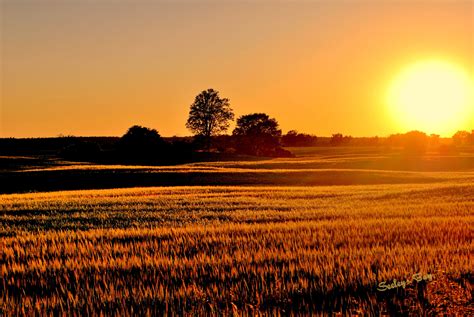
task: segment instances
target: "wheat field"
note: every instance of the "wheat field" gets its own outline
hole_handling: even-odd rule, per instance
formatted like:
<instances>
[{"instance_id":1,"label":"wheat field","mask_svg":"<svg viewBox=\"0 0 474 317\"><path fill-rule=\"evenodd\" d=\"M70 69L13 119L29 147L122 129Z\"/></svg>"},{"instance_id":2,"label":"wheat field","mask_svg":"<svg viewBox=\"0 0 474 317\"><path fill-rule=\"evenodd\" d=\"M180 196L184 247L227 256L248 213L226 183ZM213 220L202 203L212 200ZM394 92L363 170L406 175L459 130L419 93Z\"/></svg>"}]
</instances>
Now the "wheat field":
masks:
<instances>
[{"instance_id":1,"label":"wheat field","mask_svg":"<svg viewBox=\"0 0 474 317\"><path fill-rule=\"evenodd\" d=\"M386 315L443 313L468 315L473 313L474 223L474 182L448 177L446 181L423 184L390 184L339 186L207 186L161 187L68 191L0 195L0 314L41 315L55 314L82 315L98 314L141 315L173 314L182 315L209 314L265 315L318 314ZM434 279L386 291L377 290L379 283L406 280L416 273L432 274Z\"/></svg>"}]
</instances>

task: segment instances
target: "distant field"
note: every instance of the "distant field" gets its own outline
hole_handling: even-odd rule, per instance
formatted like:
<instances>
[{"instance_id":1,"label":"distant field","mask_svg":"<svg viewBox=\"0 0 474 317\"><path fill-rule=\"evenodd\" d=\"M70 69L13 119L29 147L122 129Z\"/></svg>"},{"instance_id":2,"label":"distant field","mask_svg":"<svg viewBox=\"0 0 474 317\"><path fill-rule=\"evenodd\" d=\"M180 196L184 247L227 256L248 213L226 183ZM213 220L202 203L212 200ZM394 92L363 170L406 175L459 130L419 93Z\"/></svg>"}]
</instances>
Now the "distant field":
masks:
<instances>
[{"instance_id":1,"label":"distant field","mask_svg":"<svg viewBox=\"0 0 474 317\"><path fill-rule=\"evenodd\" d=\"M97 190L26 194L0 195L0 310L17 313L72 312L113 312L122 314L164 312L210 313L218 311L243 313L295 311L355 311L375 314L432 311L473 312L472 293L474 258L474 186L470 184L434 184L342 186L302 188L295 187L191 187ZM435 274L434 281L417 283L407 288L382 292L376 290L379 282L406 279L419 272ZM448 301L447 307L442 307L443 299Z\"/></svg>"},{"instance_id":2,"label":"distant field","mask_svg":"<svg viewBox=\"0 0 474 317\"><path fill-rule=\"evenodd\" d=\"M206 162L166 166L103 165L63 161L58 159L35 157L0 157L0 193L86 189L119 188L151 186L168 186L207 185L270 186L274 185L289 186L357 185L376 184L433 183L455 180L459 182L474 182L474 154L468 149L455 155L429 154L425 156L410 156L396 151L376 148L352 147L315 147L313 148L290 148L298 157L287 159L266 159L242 161Z\"/></svg>"},{"instance_id":3,"label":"distant field","mask_svg":"<svg viewBox=\"0 0 474 317\"><path fill-rule=\"evenodd\" d=\"M415 315L436 313L474 315L474 155L468 151L452 155L429 154L424 156L411 156L376 148L342 148L295 148L296 158L206 162L169 166L104 165L70 162L48 157L0 157L0 216L0 315L91 314L150 315L174 312L178 314L243 314L350 313L354 315ZM416 273L434 276L432 281L415 282L407 286L384 291L377 290L379 283L408 280Z\"/></svg>"}]
</instances>

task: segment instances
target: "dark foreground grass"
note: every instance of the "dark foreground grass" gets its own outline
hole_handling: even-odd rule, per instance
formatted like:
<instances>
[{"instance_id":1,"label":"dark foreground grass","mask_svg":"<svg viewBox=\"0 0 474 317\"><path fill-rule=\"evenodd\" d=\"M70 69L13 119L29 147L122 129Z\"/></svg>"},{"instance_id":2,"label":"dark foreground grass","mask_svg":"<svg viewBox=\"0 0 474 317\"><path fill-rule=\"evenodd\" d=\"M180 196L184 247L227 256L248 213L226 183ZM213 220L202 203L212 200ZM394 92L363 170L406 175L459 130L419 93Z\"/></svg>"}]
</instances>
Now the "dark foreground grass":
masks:
<instances>
[{"instance_id":1,"label":"dark foreground grass","mask_svg":"<svg viewBox=\"0 0 474 317\"><path fill-rule=\"evenodd\" d=\"M152 168L130 169L126 167L116 168L112 167L88 169L81 167L65 170L47 170L16 172L0 173L0 193L86 189L118 188L152 186L190 186L211 185L226 186L230 185L243 186L266 186L270 185L291 186L313 186L336 185L425 183L441 182L456 179L460 182L466 182L474 178L474 173L448 173L391 171L340 169L237 169L232 168L210 169L198 169L188 168L181 170L164 170Z\"/></svg>"},{"instance_id":2,"label":"dark foreground grass","mask_svg":"<svg viewBox=\"0 0 474 317\"><path fill-rule=\"evenodd\" d=\"M200 186L204 185L225 186L231 185L240 186L307 186L428 183L451 181L455 179L458 183L471 182L474 178L474 155L470 152L447 155L429 153L422 156L414 156L374 147L368 148L346 147L318 148L292 149L299 157L286 159L268 159L193 163L170 166L97 165L84 162L80 163L63 161L58 159L35 157L0 157L0 193L86 189L117 188L155 186Z\"/></svg>"}]
</instances>

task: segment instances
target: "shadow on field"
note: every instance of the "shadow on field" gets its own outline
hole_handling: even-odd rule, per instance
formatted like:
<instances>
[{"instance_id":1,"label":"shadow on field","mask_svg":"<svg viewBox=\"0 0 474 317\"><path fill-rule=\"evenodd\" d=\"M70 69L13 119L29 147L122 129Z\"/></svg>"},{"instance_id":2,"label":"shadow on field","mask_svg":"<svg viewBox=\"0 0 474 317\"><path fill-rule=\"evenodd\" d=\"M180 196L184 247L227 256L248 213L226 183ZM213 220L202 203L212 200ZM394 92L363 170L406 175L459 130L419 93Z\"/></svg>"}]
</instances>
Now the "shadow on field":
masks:
<instances>
[{"instance_id":1,"label":"shadow on field","mask_svg":"<svg viewBox=\"0 0 474 317\"><path fill-rule=\"evenodd\" d=\"M236 171L228 172L224 170L220 172L180 172L174 171L170 172L142 169L138 170L130 169L100 169L94 170L82 169L72 170L54 170L14 172L8 172L0 173L0 193L9 193L39 191L72 190L81 189L100 189L134 187L161 186L245 185L252 185L313 186L336 185L381 184L426 183L444 181L445 179L421 173L360 170L310 170Z\"/></svg>"}]
</instances>

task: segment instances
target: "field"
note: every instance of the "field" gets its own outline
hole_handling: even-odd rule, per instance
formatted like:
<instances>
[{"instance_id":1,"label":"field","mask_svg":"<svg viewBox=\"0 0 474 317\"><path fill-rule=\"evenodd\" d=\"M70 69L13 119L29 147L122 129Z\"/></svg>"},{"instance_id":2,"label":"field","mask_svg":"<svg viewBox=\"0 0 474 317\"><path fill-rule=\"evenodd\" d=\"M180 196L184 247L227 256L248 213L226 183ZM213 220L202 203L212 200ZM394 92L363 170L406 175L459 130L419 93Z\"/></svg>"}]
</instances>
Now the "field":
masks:
<instances>
[{"instance_id":1,"label":"field","mask_svg":"<svg viewBox=\"0 0 474 317\"><path fill-rule=\"evenodd\" d=\"M192 315L196 314L281 315L292 314L413 315L442 313L474 315L474 157L469 153L452 156L405 157L395 154L387 155L364 149L303 149L295 159L203 163L163 167L81 165L65 163L5 170L0 175L4 180L23 179L14 183L15 191L4 182L2 192L24 192L0 195L0 314L88 314L153 315L165 313ZM381 282L391 283L395 280L413 283L384 291L378 290ZM83 189L60 191L58 179L70 180L66 189ZM127 187L124 178L132 188L96 189L102 187ZM30 190L57 190L49 192L26 192Z\"/></svg>"}]
</instances>

